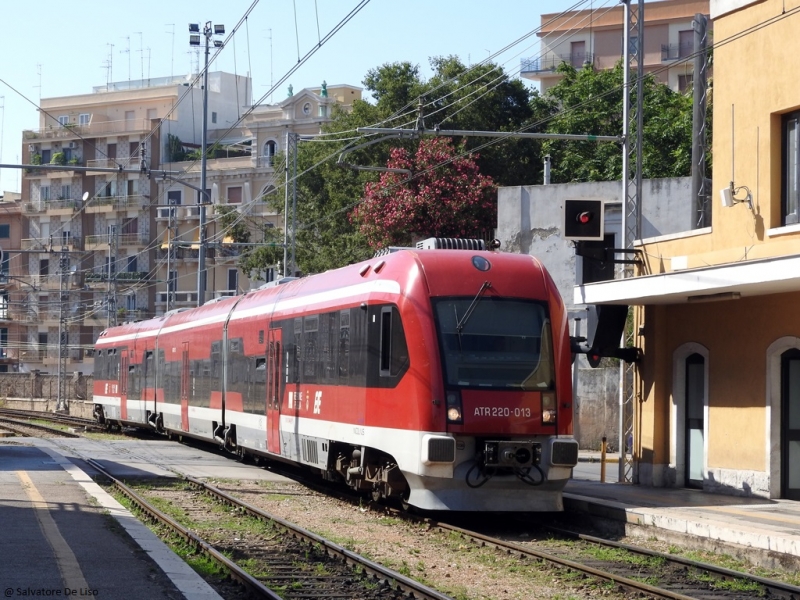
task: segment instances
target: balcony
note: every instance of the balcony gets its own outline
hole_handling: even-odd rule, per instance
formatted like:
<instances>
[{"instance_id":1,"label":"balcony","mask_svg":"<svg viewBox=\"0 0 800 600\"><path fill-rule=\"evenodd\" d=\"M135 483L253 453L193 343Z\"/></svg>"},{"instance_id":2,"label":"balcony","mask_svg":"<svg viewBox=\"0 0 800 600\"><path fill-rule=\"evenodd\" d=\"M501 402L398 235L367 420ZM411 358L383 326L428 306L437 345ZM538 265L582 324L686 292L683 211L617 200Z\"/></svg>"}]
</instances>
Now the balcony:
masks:
<instances>
[{"instance_id":1,"label":"balcony","mask_svg":"<svg viewBox=\"0 0 800 600\"><path fill-rule=\"evenodd\" d=\"M70 215L74 213L79 209L81 204L80 200L72 199L59 199L55 200L45 200L45 210L47 214L51 216L66 215Z\"/></svg>"},{"instance_id":2,"label":"balcony","mask_svg":"<svg viewBox=\"0 0 800 600\"><path fill-rule=\"evenodd\" d=\"M671 62L690 58L694 52L694 43L693 42L688 42L672 44L661 44L661 59L662 63Z\"/></svg>"},{"instance_id":3,"label":"balcony","mask_svg":"<svg viewBox=\"0 0 800 600\"><path fill-rule=\"evenodd\" d=\"M41 361L46 366L55 366L60 363L59 354L59 348L54 345L46 347L45 353ZM82 348L67 348L67 364L69 365L83 362L84 351ZM38 355L42 356L42 351L40 350Z\"/></svg>"},{"instance_id":4,"label":"balcony","mask_svg":"<svg viewBox=\"0 0 800 600\"><path fill-rule=\"evenodd\" d=\"M198 295L197 292L173 292L172 295L173 296L171 309L179 308L196 307ZM155 304L157 309L166 310L166 306L168 302L168 292L158 292L156 296Z\"/></svg>"},{"instance_id":5,"label":"balcony","mask_svg":"<svg viewBox=\"0 0 800 600\"><path fill-rule=\"evenodd\" d=\"M81 240L71 235L66 235L42 239L38 238L27 238L20 241L21 250L48 252L59 251L64 248L71 250L81 250Z\"/></svg>"},{"instance_id":6,"label":"balcony","mask_svg":"<svg viewBox=\"0 0 800 600\"><path fill-rule=\"evenodd\" d=\"M176 261L183 260L199 260L199 249L194 249L186 247L181 247L177 246L177 243L182 243L177 240L172 249L173 253L171 259ZM169 249L162 247L157 250L156 254L157 260L167 260L169 257ZM189 244L192 242L184 242L183 243Z\"/></svg>"},{"instance_id":7,"label":"balcony","mask_svg":"<svg viewBox=\"0 0 800 600\"><path fill-rule=\"evenodd\" d=\"M41 201L24 202L23 205L23 213L26 215L33 215L40 214L45 212L45 203Z\"/></svg>"},{"instance_id":8,"label":"balcony","mask_svg":"<svg viewBox=\"0 0 800 600\"><path fill-rule=\"evenodd\" d=\"M561 55L548 54L541 58L535 59L521 59L521 74L534 74L552 72L563 63L567 63L578 69L583 68L585 65L594 63L595 56L593 53L579 52Z\"/></svg>"},{"instance_id":9,"label":"balcony","mask_svg":"<svg viewBox=\"0 0 800 600\"><path fill-rule=\"evenodd\" d=\"M118 169L121 164L125 168L140 168L141 160L141 156L130 156L122 158L117 157L113 158L104 158L88 160L86 162L86 166L91 169L92 167L105 169L110 168Z\"/></svg>"},{"instance_id":10,"label":"balcony","mask_svg":"<svg viewBox=\"0 0 800 600\"><path fill-rule=\"evenodd\" d=\"M85 250L106 250L116 240L117 247L128 247L147 246L149 243L149 236L141 233L124 233L115 236L108 234L86 236L85 241Z\"/></svg>"},{"instance_id":11,"label":"balcony","mask_svg":"<svg viewBox=\"0 0 800 600\"><path fill-rule=\"evenodd\" d=\"M71 273L62 275L58 274L30 275L32 286L40 290L60 290L63 277L66 289L76 289L82 287L84 278Z\"/></svg>"},{"instance_id":12,"label":"balcony","mask_svg":"<svg viewBox=\"0 0 800 600\"><path fill-rule=\"evenodd\" d=\"M131 284L146 281L150 279L150 273L146 272L111 272L110 281L120 284ZM84 282L89 286L93 288L97 287L97 284L106 284L109 280L109 276L106 270L97 270L88 272L84 276Z\"/></svg>"},{"instance_id":13,"label":"balcony","mask_svg":"<svg viewBox=\"0 0 800 600\"><path fill-rule=\"evenodd\" d=\"M118 211L133 209L140 209L144 207L146 199L140 195L132 195L128 196L95 196L88 201L85 206L86 213L108 213Z\"/></svg>"},{"instance_id":14,"label":"balcony","mask_svg":"<svg viewBox=\"0 0 800 600\"><path fill-rule=\"evenodd\" d=\"M109 135L140 133L149 133L151 126L150 121L146 119L128 119L116 121L94 121L89 124L80 125L72 123L64 126L58 125L50 125L43 129L23 131L23 140L28 141L46 139L74 139L92 137L98 137Z\"/></svg>"}]
</instances>

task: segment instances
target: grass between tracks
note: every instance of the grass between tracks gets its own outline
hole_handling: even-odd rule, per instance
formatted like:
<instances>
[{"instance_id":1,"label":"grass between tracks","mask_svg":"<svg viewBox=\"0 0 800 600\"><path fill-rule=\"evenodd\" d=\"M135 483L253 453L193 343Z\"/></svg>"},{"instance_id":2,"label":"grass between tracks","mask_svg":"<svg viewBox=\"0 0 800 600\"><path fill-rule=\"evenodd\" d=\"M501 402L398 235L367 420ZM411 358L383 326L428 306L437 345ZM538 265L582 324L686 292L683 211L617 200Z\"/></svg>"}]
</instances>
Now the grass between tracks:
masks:
<instances>
[{"instance_id":1,"label":"grass between tracks","mask_svg":"<svg viewBox=\"0 0 800 600\"><path fill-rule=\"evenodd\" d=\"M228 578L228 571L218 563L204 554L199 552L197 548L176 534L164 524L154 521L127 497L116 488L112 487L107 490L118 501L142 521L180 557L199 574L213 585ZM168 514L161 507L156 507Z\"/></svg>"},{"instance_id":2,"label":"grass between tracks","mask_svg":"<svg viewBox=\"0 0 800 600\"><path fill-rule=\"evenodd\" d=\"M624 597L613 584L598 581L573 571L549 566L538 561L526 560L474 544L456 533L448 533L432 530L424 523L415 524L396 517L371 513L353 508L332 512L314 526L301 525L348 549L422 583L435 588L457 600L486 600L498 598L520 599L533 597L554 600L583 600L589 598L619 599ZM243 519L238 510L227 507L202 494L192 496L190 511L183 507L178 495L170 497L169 490L185 491L187 484L173 481L165 488L161 482L137 483L135 487L163 512L204 537L210 531L214 537L239 538L254 533L270 536L270 531L265 524L250 518ZM290 491L265 489L261 499L276 503L303 497ZM386 542L399 530L407 530L414 541L397 546L387 553ZM242 565L254 575L269 576L259 564L246 562ZM202 505L206 510L198 514L198 505Z\"/></svg>"}]
</instances>

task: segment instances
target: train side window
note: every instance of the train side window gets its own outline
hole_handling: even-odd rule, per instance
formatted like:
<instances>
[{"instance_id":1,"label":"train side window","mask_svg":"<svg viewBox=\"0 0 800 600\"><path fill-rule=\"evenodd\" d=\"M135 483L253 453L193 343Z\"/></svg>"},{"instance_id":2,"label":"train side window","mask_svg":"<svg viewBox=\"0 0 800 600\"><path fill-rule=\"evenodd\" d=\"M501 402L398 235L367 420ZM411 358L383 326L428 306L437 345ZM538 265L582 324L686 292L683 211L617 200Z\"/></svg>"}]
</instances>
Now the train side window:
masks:
<instances>
[{"instance_id":1,"label":"train side window","mask_svg":"<svg viewBox=\"0 0 800 600\"><path fill-rule=\"evenodd\" d=\"M375 324L369 339L371 356L377 358L370 358L370 366L367 376L367 386L389 387L396 385L408 367L409 361L409 354L399 309L393 305L377 307L371 313L371 322Z\"/></svg>"},{"instance_id":2,"label":"train side window","mask_svg":"<svg viewBox=\"0 0 800 600\"><path fill-rule=\"evenodd\" d=\"M317 383L317 367L319 359L318 341L319 315L313 315L304 317L303 346L303 382L308 383Z\"/></svg>"},{"instance_id":3,"label":"train side window","mask_svg":"<svg viewBox=\"0 0 800 600\"><path fill-rule=\"evenodd\" d=\"M144 388L155 388L155 374L154 355L152 351L147 351L145 355L145 375Z\"/></svg>"},{"instance_id":4,"label":"train side window","mask_svg":"<svg viewBox=\"0 0 800 600\"><path fill-rule=\"evenodd\" d=\"M344 310L339 313L340 317L338 352L338 369L340 379L347 380L349 376L350 339L350 310Z\"/></svg>"},{"instance_id":5,"label":"train side window","mask_svg":"<svg viewBox=\"0 0 800 600\"><path fill-rule=\"evenodd\" d=\"M380 320L380 376L391 376L392 332L392 307L384 307L381 309Z\"/></svg>"},{"instance_id":6,"label":"train side window","mask_svg":"<svg viewBox=\"0 0 800 600\"><path fill-rule=\"evenodd\" d=\"M293 347L288 345L287 350L293 350L293 356L292 365L293 371L291 381L297 383L301 382L303 351L303 322L302 318L295 318L293 323L294 331L294 340Z\"/></svg>"}]
</instances>

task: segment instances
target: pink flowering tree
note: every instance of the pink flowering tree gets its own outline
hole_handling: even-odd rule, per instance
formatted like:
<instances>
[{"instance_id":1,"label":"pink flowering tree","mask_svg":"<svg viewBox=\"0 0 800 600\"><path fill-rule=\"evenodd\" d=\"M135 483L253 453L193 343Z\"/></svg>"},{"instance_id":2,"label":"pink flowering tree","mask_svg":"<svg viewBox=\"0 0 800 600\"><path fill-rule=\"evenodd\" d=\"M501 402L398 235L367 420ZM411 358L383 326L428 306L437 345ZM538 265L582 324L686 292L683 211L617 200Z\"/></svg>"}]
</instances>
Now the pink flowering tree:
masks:
<instances>
[{"instance_id":1,"label":"pink flowering tree","mask_svg":"<svg viewBox=\"0 0 800 600\"><path fill-rule=\"evenodd\" d=\"M449 138L424 138L413 155L403 147L394 149L387 164L389 168L408 169L412 174L388 172L382 174L379 181L366 184L362 201L351 215L351 219L372 248L376 249L392 245L408 246L421 237L483 237L496 226L496 203L495 186L491 178L481 174L472 155L458 156L464 146L458 152Z\"/></svg>"}]
</instances>

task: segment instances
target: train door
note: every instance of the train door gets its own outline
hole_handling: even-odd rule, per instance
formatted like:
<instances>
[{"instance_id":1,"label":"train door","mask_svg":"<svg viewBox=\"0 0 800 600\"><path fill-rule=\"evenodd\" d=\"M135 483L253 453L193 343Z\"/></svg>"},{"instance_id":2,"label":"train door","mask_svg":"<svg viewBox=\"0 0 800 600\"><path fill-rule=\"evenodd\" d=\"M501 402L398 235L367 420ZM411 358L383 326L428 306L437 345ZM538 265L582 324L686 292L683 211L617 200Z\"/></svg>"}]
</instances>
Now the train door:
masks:
<instances>
[{"instance_id":1,"label":"train door","mask_svg":"<svg viewBox=\"0 0 800 600\"><path fill-rule=\"evenodd\" d=\"M280 454L280 415L283 396L282 373L282 329L270 329L268 333L267 356L267 448L269 452Z\"/></svg>"},{"instance_id":2,"label":"train door","mask_svg":"<svg viewBox=\"0 0 800 600\"><path fill-rule=\"evenodd\" d=\"M127 403L128 387L129 365L129 353L126 347L121 350L120 363L120 370L119 374L120 386L120 420L127 420Z\"/></svg>"},{"instance_id":3,"label":"train door","mask_svg":"<svg viewBox=\"0 0 800 600\"><path fill-rule=\"evenodd\" d=\"M180 383L180 401L181 427L183 431L189 431L189 419L188 415L189 401L189 386L190 382L189 375L189 342L183 342Z\"/></svg>"},{"instance_id":4,"label":"train door","mask_svg":"<svg viewBox=\"0 0 800 600\"><path fill-rule=\"evenodd\" d=\"M782 498L793 500L800 500L800 350L792 349L784 353L781 358L781 476Z\"/></svg>"}]
</instances>

